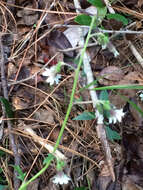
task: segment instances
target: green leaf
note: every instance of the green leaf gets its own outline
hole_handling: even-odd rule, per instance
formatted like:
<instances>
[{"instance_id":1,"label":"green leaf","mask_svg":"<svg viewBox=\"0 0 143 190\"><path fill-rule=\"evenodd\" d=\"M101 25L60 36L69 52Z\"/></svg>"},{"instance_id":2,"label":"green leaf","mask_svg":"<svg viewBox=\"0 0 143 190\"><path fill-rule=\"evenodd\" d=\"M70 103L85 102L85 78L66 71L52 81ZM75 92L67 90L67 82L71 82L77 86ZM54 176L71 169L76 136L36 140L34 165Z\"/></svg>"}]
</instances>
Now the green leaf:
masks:
<instances>
[{"instance_id":1,"label":"green leaf","mask_svg":"<svg viewBox=\"0 0 143 190\"><path fill-rule=\"evenodd\" d=\"M106 134L108 139L112 141L116 140L120 140L121 138L122 137L118 134L120 133L118 133L110 128L111 127L106 126L105 131L106 129Z\"/></svg>"},{"instance_id":2,"label":"green leaf","mask_svg":"<svg viewBox=\"0 0 143 190\"><path fill-rule=\"evenodd\" d=\"M48 163L48 162L53 160L55 157L53 154L49 153L47 157L44 159L43 163L44 165Z\"/></svg>"},{"instance_id":3,"label":"green leaf","mask_svg":"<svg viewBox=\"0 0 143 190\"><path fill-rule=\"evenodd\" d=\"M98 103L97 102L96 107L99 112L99 113L103 115L103 111L104 112L102 103L100 103L102 102Z\"/></svg>"},{"instance_id":4,"label":"green leaf","mask_svg":"<svg viewBox=\"0 0 143 190\"><path fill-rule=\"evenodd\" d=\"M93 112L88 112L86 111L81 114L74 118L72 119L75 120L91 120L96 118Z\"/></svg>"},{"instance_id":5,"label":"green leaf","mask_svg":"<svg viewBox=\"0 0 143 190\"><path fill-rule=\"evenodd\" d=\"M143 89L143 85L138 85L134 84L132 85L128 84L130 85L114 85L110 86L100 87L94 88L94 90L107 90L120 89Z\"/></svg>"},{"instance_id":6,"label":"green leaf","mask_svg":"<svg viewBox=\"0 0 143 190\"><path fill-rule=\"evenodd\" d=\"M0 100L3 104L5 108L6 113L8 118L14 118L14 114L12 110L11 106L8 100L2 97L0 97Z\"/></svg>"},{"instance_id":7,"label":"green leaf","mask_svg":"<svg viewBox=\"0 0 143 190\"><path fill-rule=\"evenodd\" d=\"M108 94L107 90L104 90L100 92L99 99L102 100L109 100Z\"/></svg>"},{"instance_id":8,"label":"green leaf","mask_svg":"<svg viewBox=\"0 0 143 190\"><path fill-rule=\"evenodd\" d=\"M63 64L63 62L58 62L58 64L56 66L56 71L57 73L61 71L61 67Z\"/></svg>"},{"instance_id":9,"label":"green leaf","mask_svg":"<svg viewBox=\"0 0 143 190\"><path fill-rule=\"evenodd\" d=\"M88 2L97 7L101 8L105 7L105 4L103 4L102 0L88 0Z\"/></svg>"},{"instance_id":10,"label":"green leaf","mask_svg":"<svg viewBox=\"0 0 143 190\"><path fill-rule=\"evenodd\" d=\"M16 177L22 181L24 181L24 179L26 175L26 173L23 173L23 172L20 167L19 165L10 165L14 167L14 171L15 169L18 173L20 175Z\"/></svg>"},{"instance_id":11,"label":"green leaf","mask_svg":"<svg viewBox=\"0 0 143 190\"><path fill-rule=\"evenodd\" d=\"M128 23L128 20L122 15L116 13L114 14L109 13L111 14L106 14L107 18L110 19L114 19L121 22L125 25L129 24Z\"/></svg>"},{"instance_id":12,"label":"green leaf","mask_svg":"<svg viewBox=\"0 0 143 190\"><path fill-rule=\"evenodd\" d=\"M81 25L91 26L90 25L92 20L91 16L83 14L79 15L73 20L76 22Z\"/></svg>"},{"instance_id":13,"label":"green leaf","mask_svg":"<svg viewBox=\"0 0 143 190\"><path fill-rule=\"evenodd\" d=\"M108 100L106 101L104 101L103 105L103 109L106 110L110 110L111 109L110 105L110 101Z\"/></svg>"},{"instance_id":14,"label":"green leaf","mask_svg":"<svg viewBox=\"0 0 143 190\"><path fill-rule=\"evenodd\" d=\"M109 37L102 33L98 33L97 36L97 40L100 46L101 44L103 50L104 49L106 48L109 41Z\"/></svg>"},{"instance_id":15,"label":"green leaf","mask_svg":"<svg viewBox=\"0 0 143 190\"><path fill-rule=\"evenodd\" d=\"M0 185L0 190L5 190L7 186L3 185Z\"/></svg>"},{"instance_id":16,"label":"green leaf","mask_svg":"<svg viewBox=\"0 0 143 190\"><path fill-rule=\"evenodd\" d=\"M0 152L0 157L4 156L5 155L7 154L3 151L1 149Z\"/></svg>"},{"instance_id":17,"label":"green leaf","mask_svg":"<svg viewBox=\"0 0 143 190\"><path fill-rule=\"evenodd\" d=\"M65 167L65 162L62 160L57 160L57 163L56 168L58 171L63 170L64 165Z\"/></svg>"}]
</instances>

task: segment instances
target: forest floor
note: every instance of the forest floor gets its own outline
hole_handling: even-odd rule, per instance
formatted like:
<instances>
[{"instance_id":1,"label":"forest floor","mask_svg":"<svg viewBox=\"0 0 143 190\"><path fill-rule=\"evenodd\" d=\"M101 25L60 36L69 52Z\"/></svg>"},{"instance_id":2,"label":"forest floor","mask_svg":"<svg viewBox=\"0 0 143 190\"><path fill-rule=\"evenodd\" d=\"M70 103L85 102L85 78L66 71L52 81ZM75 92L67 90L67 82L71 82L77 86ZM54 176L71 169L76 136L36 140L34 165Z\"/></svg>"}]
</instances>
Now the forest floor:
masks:
<instances>
[{"instance_id":1,"label":"forest floor","mask_svg":"<svg viewBox=\"0 0 143 190\"><path fill-rule=\"evenodd\" d=\"M115 0L111 1L105 0L29 0L9 0L0 2L0 66L1 72L0 93L1 109L0 122L0 190L8 189L21 190L67 190L143 190L143 119L143 21L143 0Z\"/></svg>"}]
</instances>

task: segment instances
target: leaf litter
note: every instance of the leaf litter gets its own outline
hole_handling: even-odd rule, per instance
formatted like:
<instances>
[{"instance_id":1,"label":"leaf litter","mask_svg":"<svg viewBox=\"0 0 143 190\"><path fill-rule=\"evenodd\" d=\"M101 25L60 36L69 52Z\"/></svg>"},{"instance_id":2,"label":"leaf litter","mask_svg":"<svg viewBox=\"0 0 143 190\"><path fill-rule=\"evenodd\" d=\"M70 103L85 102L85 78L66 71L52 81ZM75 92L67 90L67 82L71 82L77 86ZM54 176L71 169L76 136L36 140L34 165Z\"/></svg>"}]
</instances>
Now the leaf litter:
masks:
<instances>
[{"instance_id":1,"label":"leaf litter","mask_svg":"<svg viewBox=\"0 0 143 190\"><path fill-rule=\"evenodd\" d=\"M75 48L80 44L80 36L77 23L74 21L76 9L74 2L69 0L55 1L37 1L33 0L29 1L21 0L23 1L13 1L1 2L1 11L0 15L1 31L10 35L4 34L3 40L6 63L5 62L7 78L6 78L9 94L10 104L14 113L13 133L15 134L16 144L21 156L21 162L20 167L24 173L28 173L28 180L41 169L43 165L43 161L49 153L46 146L54 147L66 113L70 98L74 75L74 71L77 67L77 61L79 58L79 50ZM80 91L83 88L86 81L83 69L81 69L78 86L74 98L74 102L81 102L74 104L70 115L58 150L60 155L66 156L66 165L63 170L64 180L68 179L67 185L60 182L61 186L57 184L59 179L53 177L57 175L56 166L56 161L39 177L28 186L28 189L78 189L82 188L107 190L110 189L118 190L122 189L126 190L143 189L142 163L143 155L142 133L143 117L141 113L143 110L142 100L140 98L138 90L132 89L126 89L108 90L109 100L117 109L123 110L124 116L119 123L110 122L105 128L113 157L112 161L114 168L116 178L113 183L108 164L105 158L105 152L97 136L95 128L96 120L91 103L86 104L85 102L91 101L88 90ZM87 49L90 58L96 86L129 85L137 84L143 85L143 73L142 68L137 59L129 47L128 41L129 39L141 56L143 56L142 35L130 35L124 34L113 37L110 41L112 46L120 53L116 57L109 44L105 50L99 44L92 46ZM120 7L123 14L122 4L126 6L130 14L126 16L128 21L127 27L131 30L142 31L142 22L136 15L132 15L132 11L142 11L142 0L132 1L113 1L113 8ZM13 172L10 168L10 163L14 161L12 156L6 153L1 158L2 177L0 184L3 188L10 180L13 184L12 178ZM124 29L125 19L124 22L117 20L113 16L108 20L107 18L103 20L103 27L109 30L120 30ZM60 73L60 80L55 82L55 74L50 84L46 82L49 72L52 67L56 69L59 62L65 62L67 65L61 67ZM80 1L81 8L80 12L89 16L96 12L96 8L86 1ZM4 123L4 129L2 135L2 142L1 147L11 150L11 145L7 146L8 132L6 123ZM15 20L11 19L9 24L8 19L11 15L5 8L6 16L3 14L4 6L9 9ZM44 20L42 21L45 7L48 11ZM3 105L1 105L1 117L6 117L3 114ZM86 36L89 28L85 28L84 39ZM48 74L44 76L41 74L47 70ZM4 163L6 155L8 159L8 163ZM53 59L51 58L58 52L58 55ZM51 180L55 178L56 186ZM135 109L134 104L142 111ZM90 43L96 40L91 38ZM120 15L120 10L116 12ZM43 71L39 72L42 67ZM3 96L2 90L0 95ZM30 38L26 37L30 34ZM10 176L6 174L10 172Z\"/></svg>"}]
</instances>

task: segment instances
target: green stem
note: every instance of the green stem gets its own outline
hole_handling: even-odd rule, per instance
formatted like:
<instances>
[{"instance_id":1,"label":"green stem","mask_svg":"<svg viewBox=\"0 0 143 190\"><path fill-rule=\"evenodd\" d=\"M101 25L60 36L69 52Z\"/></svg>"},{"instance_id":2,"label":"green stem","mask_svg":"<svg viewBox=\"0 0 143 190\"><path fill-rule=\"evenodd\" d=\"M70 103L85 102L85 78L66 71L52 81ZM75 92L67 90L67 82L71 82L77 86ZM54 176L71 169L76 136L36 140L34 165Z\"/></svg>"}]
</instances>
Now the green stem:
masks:
<instances>
[{"instance_id":1,"label":"green stem","mask_svg":"<svg viewBox=\"0 0 143 190\"><path fill-rule=\"evenodd\" d=\"M19 189L20 190L26 190L26 187L33 181L37 178L43 173L44 173L49 166L51 162L53 159L49 159L44 167L35 175L29 180L21 185Z\"/></svg>"},{"instance_id":2,"label":"green stem","mask_svg":"<svg viewBox=\"0 0 143 190\"><path fill-rule=\"evenodd\" d=\"M61 129L59 133L59 135L54 148L54 153L58 147L60 143L60 141L62 137L65 127L71 111L73 103L74 97L75 92L77 84L79 74L81 65L83 61L84 55L89 41L91 34L91 32L95 22L96 16L94 16L93 18L92 16L92 20L91 22L89 31L85 42L84 47L81 54L77 69L76 69L74 82L73 85L72 92L70 97L70 101L68 107L66 115L62 125Z\"/></svg>"},{"instance_id":3,"label":"green stem","mask_svg":"<svg viewBox=\"0 0 143 190\"><path fill-rule=\"evenodd\" d=\"M58 138L54 147L54 152L56 151L60 143L60 141L62 137L65 127L71 111L73 103L75 91L76 89L78 78L81 66L83 61L84 55L85 52L88 44L88 42L90 38L91 32L95 22L96 18L96 16L92 17L92 22L91 22L89 31L85 42L84 47L81 54L78 66L75 72L75 77L73 86L72 91L70 98L70 102L68 106L67 112L64 120L60 131L59 134ZM53 159L49 159L46 165L34 176L28 181L21 185L22 186L18 189L21 190L25 190L27 186L28 185L37 178L44 172L45 172L47 168L48 168L50 164Z\"/></svg>"}]
</instances>

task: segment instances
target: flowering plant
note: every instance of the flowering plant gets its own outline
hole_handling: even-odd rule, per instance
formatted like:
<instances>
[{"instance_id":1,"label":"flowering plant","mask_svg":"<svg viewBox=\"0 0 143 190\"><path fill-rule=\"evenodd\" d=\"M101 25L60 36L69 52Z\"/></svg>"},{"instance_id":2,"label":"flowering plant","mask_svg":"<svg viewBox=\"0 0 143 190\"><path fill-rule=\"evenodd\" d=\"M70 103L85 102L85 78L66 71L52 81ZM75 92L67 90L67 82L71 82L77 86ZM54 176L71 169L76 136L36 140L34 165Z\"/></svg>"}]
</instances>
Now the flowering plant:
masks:
<instances>
[{"instance_id":1,"label":"flowering plant","mask_svg":"<svg viewBox=\"0 0 143 190\"><path fill-rule=\"evenodd\" d=\"M49 68L45 68L45 70L42 74L43 76L47 76L46 82L49 83L51 84L49 85L53 85L54 83L58 84L59 82L60 77L61 79L61 74L57 74L57 68L56 70L57 66L55 65Z\"/></svg>"}]
</instances>

